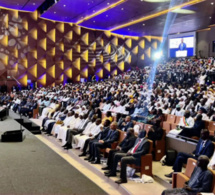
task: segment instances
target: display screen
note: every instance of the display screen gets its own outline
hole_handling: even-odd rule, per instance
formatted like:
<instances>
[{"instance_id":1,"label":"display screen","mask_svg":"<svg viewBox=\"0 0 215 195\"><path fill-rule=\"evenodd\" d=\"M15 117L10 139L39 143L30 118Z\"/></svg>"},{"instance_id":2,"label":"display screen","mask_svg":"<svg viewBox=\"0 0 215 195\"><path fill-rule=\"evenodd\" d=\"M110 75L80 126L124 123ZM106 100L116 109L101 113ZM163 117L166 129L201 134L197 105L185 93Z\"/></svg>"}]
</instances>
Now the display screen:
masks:
<instances>
[{"instance_id":1,"label":"display screen","mask_svg":"<svg viewBox=\"0 0 215 195\"><path fill-rule=\"evenodd\" d=\"M195 52L196 36L195 32L191 32L193 33L187 33L174 35L170 35L168 38L169 42L169 57L173 58L186 57L191 57L195 55Z\"/></svg>"}]
</instances>

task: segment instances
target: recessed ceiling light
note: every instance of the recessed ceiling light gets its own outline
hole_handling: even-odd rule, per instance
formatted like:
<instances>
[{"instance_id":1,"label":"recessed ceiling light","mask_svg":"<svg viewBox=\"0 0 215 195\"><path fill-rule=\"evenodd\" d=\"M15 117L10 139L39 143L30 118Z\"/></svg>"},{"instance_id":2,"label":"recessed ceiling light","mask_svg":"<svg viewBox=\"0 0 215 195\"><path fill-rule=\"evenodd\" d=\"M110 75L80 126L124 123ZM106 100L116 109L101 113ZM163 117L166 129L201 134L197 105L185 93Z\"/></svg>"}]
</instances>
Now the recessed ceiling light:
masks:
<instances>
[{"instance_id":1,"label":"recessed ceiling light","mask_svg":"<svg viewBox=\"0 0 215 195\"><path fill-rule=\"evenodd\" d=\"M145 24L141 24L144 26L145 26Z\"/></svg>"},{"instance_id":2,"label":"recessed ceiling light","mask_svg":"<svg viewBox=\"0 0 215 195\"><path fill-rule=\"evenodd\" d=\"M127 29L130 30L130 28Z\"/></svg>"},{"instance_id":3,"label":"recessed ceiling light","mask_svg":"<svg viewBox=\"0 0 215 195\"><path fill-rule=\"evenodd\" d=\"M121 8L121 10L124 10L124 8Z\"/></svg>"},{"instance_id":4,"label":"recessed ceiling light","mask_svg":"<svg viewBox=\"0 0 215 195\"><path fill-rule=\"evenodd\" d=\"M63 6L66 7L66 5Z\"/></svg>"},{"instance_id":5,"label":"recessed ceiling light","mask_svg":"<svg viewBox=\"0 0 215 195\"><path fill-rule=\"evenodd\" d=\"M53 13L56 14L56 12Z\"/></svg>"},{"instance_id":6,"label":"recessed ceiling light","mask_svg":"<svg viewBox=\"0 0 215 195\"><path fill-rule=\"evenodd\" d=\"M214 5L214 2L211 2L211 5Z\"/></svg>"},{"instance_id":7,"label":"recessed ceiling light","mask_svg":"<svg viewBox=\"0 0 215 195\"><path fill-rule=\"evenodd\" d=\"M35 5L35 3L32 4Z\"/></svg>"},{"instance_id":8,"label":"recessed ceiling light","mask_svg":"<svg viewBox=\"0 0 215 195\"><path fill-rule=\"evenodd\" d=\"M95 23L95 21L92 22Z\"/></svg>"},{"instance_id":9,"label":"recessed ceiling light","mask_svg":"<svg viewBox=\"0 0 215 195\"><path fill-rule=\"evenodd\" d=\"M109 3L108 1L107 5L111 4Z\"/></svg>"},{"instance_id":10,"label":"recessed ceiling light","mask_svg":"<svg viewBox=\"0 0 215 195\"><path fill-rule=\"evenodd\" d=\"M211 17L208 18L211 19Z\"/></svg>"},{"instance_id":11,"label":"recessed ceiling light","mask_svg":"<svg viewBox=\"0 0 215 195\"><path fill-rule=\"evenodd\" d=\"M90 3L87 4L90 5Z\"/></svg>"},{"instance_id":12,"label":"recessed ceiling light","mask_svg":"<svg viewBox=\"0 0 215 195\"><path fill-rule=\"evenodd\" d=\"M95 10L92 11L95 12Z\"/></svg>"},{"instance_id":13,"label":"recessed ceiling light","mask_svg":"<svg viewBox=\"0 0 215 195\"><path fill-rule=\"evenodd\" d=\"M108 17L108 15L105 16Z\"/></svg>"}]
</instances>

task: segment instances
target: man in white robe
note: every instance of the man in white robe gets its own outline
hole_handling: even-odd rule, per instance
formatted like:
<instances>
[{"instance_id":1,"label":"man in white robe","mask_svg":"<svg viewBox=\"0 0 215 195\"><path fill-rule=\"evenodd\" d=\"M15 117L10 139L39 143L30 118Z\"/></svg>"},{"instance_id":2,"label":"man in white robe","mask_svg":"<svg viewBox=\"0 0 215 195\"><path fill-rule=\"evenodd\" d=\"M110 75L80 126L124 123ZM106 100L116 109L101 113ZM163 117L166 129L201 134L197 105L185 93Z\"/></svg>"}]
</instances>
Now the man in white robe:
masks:
<instances>
[{"instance_id":1,"label":"man in white robe","mask_svg":"<svg viewBox=\"0 0 215 195\"><path fill-rule=\"evenodd\" d=\"M181 117L181 118L177 126L177 129L172 129L174 130L169 131L168 135L175 136L173 135L178 135L183 129L184 127L188 128L192 128L194 125L194 119L190 116L190 112L189 111L185 111L184 117Z\"/></svg>"},{"instance_id":2,"label":"man in white robe","mask_svg":"<svg viewBox=\"0 0 215 195\"><path fill-rule=\"evenodd\" d=\"M69 112L67 116L64 120L62 124L58 124L56 123L53 127L51 133L53 135L55 135L59 133L59 131L60 127L64 126L68 126L71 121L74 120L72 114L71 116L71 112Z\"/></svg>"},{"instance_id":3,"label":"man in white robe","mask_svg":"<svg viewBox=\"0 0 215 195\"><path fill-rule=\"evenodd\" d=\"M57 138L62 140L62 145L65 145L66 143L66 139L67 131L71 128L79 128L79 126L81 126L84 121L83 116L84 115L80 115L80 117L76 118L74 118L68 126L61 126L59 130L59 132Z\"/></svg>"},{"instance_id":4,"label":"man in white robe","mask_svg":"<svg viewBox=\"0 0 215 195\"><path fill-rule=\"evenodd\" d=\"M84 131L80 134L74 136L75 147L78 148L80 147L80 150L82 150L84 146L86 140L90 138L92 139L96 137L95 136L99 134L101 130L102 126L101 123L101 119L97 119L96 122L96 126L93 127L95 128L90 128L90 130L86 131Z\"/></svg>"}]
</instances>

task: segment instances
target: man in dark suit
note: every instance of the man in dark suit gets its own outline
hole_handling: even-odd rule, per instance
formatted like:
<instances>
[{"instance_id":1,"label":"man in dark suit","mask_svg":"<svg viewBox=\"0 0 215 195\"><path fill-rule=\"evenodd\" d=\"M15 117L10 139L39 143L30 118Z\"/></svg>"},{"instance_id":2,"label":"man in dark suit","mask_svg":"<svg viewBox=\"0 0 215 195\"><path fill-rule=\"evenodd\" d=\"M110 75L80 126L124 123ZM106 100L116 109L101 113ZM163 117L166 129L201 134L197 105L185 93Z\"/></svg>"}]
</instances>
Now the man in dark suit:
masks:
<instances>
[{"instance_id":1,"label":"man in dark suit","mask_svg":"<svg viewBox=\"0 0 215 195\"><path fill-rule=\"evenodd\" d=\"M89 145L89 153L92 154L92 149L93 151L92 145L94 142L98 142L100 140L104 139L107 135L110 129L110 121L107 119L104 123L104 124L103 128L102 128L100 133L94 138L90 138L86 140L84 145L82 154L79 155L79 157L86 156L87 152L87 149ZM90 160L92 157L92 155L88 156L90 157L85 158L85 160Z\"/></svg>"},{"instance_id":2,"label":"man in dark suit","mask_svg":"<svg viewBox=\"0 0 215 195\"><path fill-rule=\"evenodd\" d=\"M195 150L194 150L192 154L183 153L183 152L178 153L176 160L173 166L174 173L175 172L181 172L183 164L186 163L187 163L188 158L199 159L197 158L201 155L205 155L209 157L207 158L211 158L212 154L213 156L214 149L214 145L209 138L209 132L207 129L203 129L201 132L201 138L198 143ZM172 176L173 172L169 174L164 175L167 177L172 178Z\"/></svg>"},{"instance_id":3,"label":"man in dark suit","mask_svg":"<svg viewBox=\"0 0 215 195\"><path fill-rule=\"evenodd\" d=\"M109 151L108 159L107 163L107 167L103 167L102 170L110 170L113 164L113 161L115 154L120 153L127 153L128 150L132 148L136 140L136 136L134 134L134 129L131 128L127 130L127 134L123 141L119 144L120 145L115 148L117 149L113 149Z\"/></svg>"},{"instance_id":4,"label":"man in dark suit","mask_svg":"<svg viewBox=\"0 0 215 195\"><path fill-rule=\"evenodd\" d=\"M132 148L126 153L117 153L114 157L113 164L110 171L105 173L106 176L111 177L116 176L116 169L119 161L121 161L121 167L120 176L120 180L119 180L115 182L119 184L123 183L127 183L127 179L126 172L127 164L133 164L140 165L141 163L141 156L147 154L149 151L150 144L147 138L148 137L144 137L144 132L141 131Z\"/></svg>"},{"instance_id":5,"label":"man in dark suit","mask_svg":"<svg viewBox=\"0 0 215 195\"><path fill-rule=\"evenodd\" d=\"M207 166L209 162L209 158L207 156L203 155L202 155L198 157L198 159L197 166L194 170L189 181L185 183L183 188L168 189L163 191L162 194L163 195L172 195L170 194L178 195L182 195L180 194L186 195L186 194L190 195L197 194L201 192L211 192L213 177L213 175L211 171L207 169Z\"/></svg>"},{"instance_id":6,"label":"man in dark suit","mask_svg":"<svg viewBox=\"0 0 215 195\"><path fill-rule=\"evenodd\" d=\"M184 41L182 37L181 42L179 45L179 50L181 51L186 50L186 43L185 45Z\"/></svg>"},{"instance_id":7,"label":"man in dark suit","mask_svg":"<svg viewBox=\"0 0 215 195\"><path fill-rule=\"evenodd\" d=\"M128 116L124 119L126 120L120 124L119 129L126 132L128 129L133 127L133 121L132 123L131 118L132 117Z\"/></svg>"},{"instance_id":8,"label":"man in dark suit","mask_svg":"<svg viewBox=\"0 0 215 195\"><path fill-rule=\"evenodd\" d=\"M113 143L118 140L119 136L119 131L117 131L117 124L116 122L112 122L110 128L110 129L107 135L103 140L99 140L98 142L94 142L92 145L93 151L92 151L93 153L91 161L92 164L100 164L100 149L106 148L110 148L112 143Z\"/></svg>"}]
</instances>

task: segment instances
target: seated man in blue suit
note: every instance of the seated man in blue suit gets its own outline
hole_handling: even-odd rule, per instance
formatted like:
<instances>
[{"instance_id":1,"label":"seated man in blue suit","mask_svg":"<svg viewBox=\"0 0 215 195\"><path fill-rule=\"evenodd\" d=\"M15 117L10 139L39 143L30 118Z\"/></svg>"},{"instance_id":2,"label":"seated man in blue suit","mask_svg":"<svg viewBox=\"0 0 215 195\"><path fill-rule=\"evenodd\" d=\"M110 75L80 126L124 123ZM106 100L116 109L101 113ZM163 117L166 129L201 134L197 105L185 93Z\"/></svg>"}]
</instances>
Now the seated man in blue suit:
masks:
<instances>
[{"instance_id":1,"label":"seated man in blue suit","mask_svg":"<svg viewBox=\"0 0 215 195\"><path fill-rule=\"evenodd\" d=\"M119 124L119 127L118 128L123 131L127 132L128 129L133 127L133 122L131 121L131 117L130 116L126 116L125 120L121 122L123 123Z\"/></svg>"},{"instance_id":2,"label":"seated man in blue suit","mask_svg":"<svg viewBox=\"0 0 215 195\"><path fill-rule=\"evenodd\" d=\"M179 50L181 51L186 50L186 43L182 42L184 41L182 37L181 42L179 45Z\"/></svg>"},{"instance_id":3,"label":"seated man in blue suit","mask_svg":"<svg viewBox=\"0 0 215 195\"><path fill-rule=\"evenodd\" d=\"M91 161L92 164L100 164L100 149L105 148L111 148L111 144L118 140L119 136L119 131L117 131L117 124L116 122L112 122L110 127L111 127L106 137L102 140L98 140L98 142L94 142L92 145L93 149L93 153Z\"/></svg>"},{"instance_id":4,"label":"seated man in blue suit","mask_svg":"<svg viewBox=\"0 0 215 195\"><path fill-rule=\"evenodd\" d=\"M132 148L126 153L118 153L114 155L113 164L112 162L111 168L109 172L105 172L105 175L108 177L112 177L116 176L116 171L119 160L121 163L120 179L116 181L117 184L126 183L127 183L127 176L126 174L127 164L133 164L140 165L141 163L141 156L146 154L149 152L150 144L146 136L145 138L145 133L142 131L141 131Z\"/></svg>"},{"instance_id":5,"label":"seated man in blue suit","mask_svg":"<svg viewBox=\"0 0 215 195\"><path fill-rule=\"evenodd\" d=\"M209 159L213 155L214 149L214 145L209 138L209 132L207 129L203 129L201 132L201 138L198 143L195 150L194 150L192 154L189 154L181 152L178 153L176 160L173 166L174 173L175 172L181 172L183 164L186 163L187 163L188 158L199 159L197 158L201 155L206 155ZM165 175L167 177L172 178L173 171L172 173Z\"/></svg>"},{"instance_id":6,"label":"seated man in blue suit","mask_svg":"<svg viewBox=\"0 0 215 195\"><path fill-rule=\"evenodd\" d=\"M163 195L172 195L170 194L178 195L182 195L180 194L187 195L185 194L190 195L198 194L201 192L210 192L212 187L213 175L211 171L209 170L208 170L207 166L209 162L209 158L205 155L202 155L198 157L198 160L197 165L193 171L193 172L189 181L185 183L183 188L168 189L163 191L162 194Z\"/></svg>"}]
</instances>

